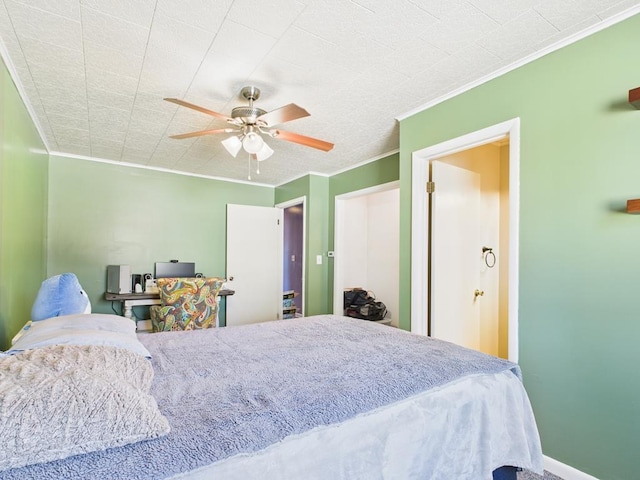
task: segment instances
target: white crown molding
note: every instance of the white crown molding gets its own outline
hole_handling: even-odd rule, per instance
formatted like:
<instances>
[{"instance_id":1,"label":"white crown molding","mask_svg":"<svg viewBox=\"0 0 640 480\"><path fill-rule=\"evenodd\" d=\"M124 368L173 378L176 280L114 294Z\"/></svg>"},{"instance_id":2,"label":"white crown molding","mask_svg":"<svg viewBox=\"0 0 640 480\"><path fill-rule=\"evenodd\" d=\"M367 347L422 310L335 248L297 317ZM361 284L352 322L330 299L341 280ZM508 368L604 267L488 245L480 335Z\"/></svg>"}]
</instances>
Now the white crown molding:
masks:
<instances>
[{"instance_id":1,"label":"white crown molding","mask_svg":"<svg viewBox=\"0 0 640 480\"><path fill-rule=\"evenodd\" d=\"M401 121L443 102L457 96L503 75L535 60L605 29L613 25L640 13L640 5L636 5L599 23L567 37L547 47L513 63L459 88L453 91L397 116L396 120Z\"/></svg>"},{"instance_id":2,"label":"white crown molding","mask_svg":"<svg viewBox=\"0 0 640 480\"><path fill-rule=\"evenodd\" d=\"M395 149L371 158L352 165L347 166L331 173L330 176L337 175L348 171L368 164L387 157L397 153L399 153L399 149Z\"/></svg>"},{"instance_id":3,"label":"white crown molding","mask_svg":"<svg viewBox=\"0 0 640 480\"><path fill-rule=\"evenodd\" d=\"M50 152L51 148L44 133L41 125L37 118L32 105L28 98L20 81L15 66L11 60L4 44L0 38L0 55L8 71L12 81L19 94L26 109L47 151Z\"/></svg>"},{"instance_id":4,"label":"white crown molding","mask_svg":"<svg viewBox=\"0 0 640 480\"><path fill-rule=\"evenodd\" d=\"M315 176L325 177L329 177L330 175L324 173L309 171L295 177L286 180L280 183L275 185L274 188L277 188L300 179L306 176L314 175Z\"/></svg>"},{"instance_id":5,"label":"white crown molding","mask_svg":"<svg viewBox=\"0 0 640 480\"><path fill-rule=\"evenodd\" d=\"M214 176L179 171L160 167L156 167L106 159L90 156L74 154L56 151L43 152L48 154L52 157L63 157L127 167L149 170L207 179L257 186L276 188L304 177L310 175L328 178L333 176L359 167L376 161L399 152L400 150L396 149L366 160L331 173L325 173L310 171L275 185L268 184L245 180L240 180Z\"/></svg>"},{"instance_id":6,"label":"white crown molding","mask_svg":"<svg viewBox=\"0 0 640 480\"><path fill-rule=\"evenodd\" d=\"M156 167L125 162L116 161L94 157L54 151L55 152L49 152L50 157L63 157L109 164L120 166L142 169L180 175L207 179L220 181L272 188L276 188L272 185L246 180L241 180L205 175L179 171L160 167Z\"/></svg>"},{"instance_id":7,"label":"white crown molding","mask_svg":"<svg viewBox=\"0 0 640 480\"><path fill-rule=\"evenodd\" d=\"M399 149L395 149L390 151L376 156L352 165L347 166L335 171L328 173L324 173L312 171L307 172L300 175L287 180L280 183L275 186L276 188L286 184L297 180L306 176L311 175L328 178L362 166L376 161L394 154L399 153Z\"/></svg>"},{"instance_id":8,"label":"white crown molding","mask_svg":"<svg viewBox=\"0 0 640 480\"><path fill-rule=\"evenodd\" d=\"M565 480L599 480L599 479L574 468L545 455L543 457L543 463L544 469L553 474L560 477Z\"/></svg>"},{"instance_id":9,"label":"white crown molding","mask_svg":"<svg viewBox=\"0 0 640 480\"><path fill-rule=\"evenodd\" d=\"M333 175L330 173L326 173L320 172L310 171L296 178L301 178L305 176L310 175L328 178L329 178Z\"/></svg>"}]
</instances>

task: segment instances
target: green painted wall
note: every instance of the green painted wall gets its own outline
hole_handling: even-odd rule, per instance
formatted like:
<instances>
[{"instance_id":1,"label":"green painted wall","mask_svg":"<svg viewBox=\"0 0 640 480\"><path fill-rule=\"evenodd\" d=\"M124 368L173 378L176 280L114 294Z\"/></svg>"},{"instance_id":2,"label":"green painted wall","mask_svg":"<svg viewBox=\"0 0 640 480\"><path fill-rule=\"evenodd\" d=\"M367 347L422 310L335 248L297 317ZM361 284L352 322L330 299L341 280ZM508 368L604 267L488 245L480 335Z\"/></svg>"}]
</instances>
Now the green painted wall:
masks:
<instances>
[{"instance_id":1,"label":"green painted wall","mask_svg":"<svg viewBox=\"0 0 640 480\"><path fill-rule=\"evenodd\" d=\"M339 174L333 175L330 179L330 196L334 197L340 195L399 180L399 153L395 153L385 157ZM336 205L332 201L332 208Z\"/></svg>"},{"instance_id":2,"label":"green painted wall","mask_svg":"<svg viewBox=\"0 0 640 480\"><path fill-rule=\"evenodd\" d=\"M410 152L516 117L521 117L519 332L520 361L539 426L545 454L599 478L626 480L638 477L637 455L640 442L640 349L637 342L640 337L640 255L637 251L640 237L640 217L623 213L627 199L640 197L640 112L627 105L627 90L640 86L640 64L636 59L640 42L640 16L636 16L405 120L400 125L401 232L401 316L410 313Z\"/></svg>"},{"instance_id":3,"label":"green painted wall","mask_svg":"<svg viewBox=\"0 0 640 480\"><path fill-rule=\"evenodd\" d=\"M221 181L61 157L52 157L50 162L49 211L48 276L64 272L74 272L89 295L94 312L111 312L111 304L103 300L106 283L106 266L113 264L130 264L133 273L154 272L154 262L176 259L195 262L197 271L212 276L224 276L226 252L226 203L265 206L274 206L274 188Z\"/></svg>"},{"instance_id":4,"label":"green painted wall","mask_svg":"<svg viewBox=\"0 0 640 480\"><path fill-rule=\"evenodd\" d=\"M329 178L311 175L309 181L311 201L308 208L310 223L314 225L307 238L308 251L311 256L307 264L308 277L311 283L319 287L316 295L307 296L308 315L331 312L329 300L330 284L328 270L329 264L327 255L328 249L328 194ZM323 260L321 265L316 264L316 255L322 255Z\"/></svg>"},{"instance_id":5,"label":"green painted wall","mask_svg":"<svg viewBox=\"0 0 640 480\"><path fill-rule=\"evenodd\" d=\"M0 349L8 349L11 339L30 317L30 311L41 282L46 276L46 231L48 154L4 64L0 63Z\"/></svg>"}]
</instances>

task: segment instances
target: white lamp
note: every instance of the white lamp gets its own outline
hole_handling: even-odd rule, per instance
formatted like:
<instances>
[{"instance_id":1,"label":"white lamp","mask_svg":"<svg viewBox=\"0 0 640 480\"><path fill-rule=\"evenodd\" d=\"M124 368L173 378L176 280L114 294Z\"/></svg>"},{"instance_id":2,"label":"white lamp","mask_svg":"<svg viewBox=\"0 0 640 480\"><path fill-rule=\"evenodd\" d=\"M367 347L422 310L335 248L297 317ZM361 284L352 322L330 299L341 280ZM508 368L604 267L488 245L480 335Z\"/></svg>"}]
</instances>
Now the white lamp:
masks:
<instances>
[{"instance_id":1,"label":"white lamp","mask_svg":"<svg viewBox=\"0 0 640 480\"><path fill-rule=\"evenodd\" d=\"M264 145L264 142L261 136L252 131L247 133L242 141L242 145L245 151L251 154L256 154L261 151Z\"/></svg>"},{"instance_id":2,"label":"white lamp","mask_svg":"<svg viewBox=\"0 0 640 480\"><path fill-rule=\"evenodd\" d=\"M222 144L229 153L234 157L236 157L243 145L238 136L232 136L220 142L223 143Z\"/></svg>"},{"instance_id":3,"label":"white lamp","mask_svg":"<svg viewBox=\"0 0 640 480\"><path fill-rule=\"evenodd\" d=\"M258 161L262 161L268 159L274 152L263 140L263 145L261 149L255 154Z\"/></svg>"},{"instance_id":4,"label":"white lamp","mask_svg":"<svg viewBox=\"0 0 640 480\"><path fill-rule=\"evenodd\" d=\"M242 148L248 153L255 155L258 161L266 160L268 158L273 155L274 151L266 144L260 135L253 131L250 131L243 136L233 136L221 141L222 144L229 153L235 158Z\"/></svg>"}]
</instances>

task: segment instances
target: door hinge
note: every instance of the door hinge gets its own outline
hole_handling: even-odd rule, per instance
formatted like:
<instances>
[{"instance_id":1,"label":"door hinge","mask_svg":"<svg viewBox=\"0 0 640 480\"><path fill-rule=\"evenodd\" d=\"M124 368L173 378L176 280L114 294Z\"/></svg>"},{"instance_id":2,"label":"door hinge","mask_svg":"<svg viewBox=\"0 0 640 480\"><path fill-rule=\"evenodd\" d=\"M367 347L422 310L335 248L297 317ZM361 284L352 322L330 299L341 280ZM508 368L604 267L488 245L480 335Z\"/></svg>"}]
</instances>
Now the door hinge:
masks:
<instances>
[{"instance_id":1,"label":"door hinge","mask_svg":"<svg viewBox=\"0 0 640 480\"><path fill-rule=\"evenodd\" d=\"M426 193L434 193L435 189L435 182L431 181L427 181L429 182L426 182Z\"/></svg>"},{"instance_id":2,"label":"door hinge","mask_svg":"<svg viewBox=\"0 0 640 480\"><path fill-rule=\"evenodd\" d=\"M280 219L277 219L277 225L280 225Z\"/></svg>"}]
</instances>

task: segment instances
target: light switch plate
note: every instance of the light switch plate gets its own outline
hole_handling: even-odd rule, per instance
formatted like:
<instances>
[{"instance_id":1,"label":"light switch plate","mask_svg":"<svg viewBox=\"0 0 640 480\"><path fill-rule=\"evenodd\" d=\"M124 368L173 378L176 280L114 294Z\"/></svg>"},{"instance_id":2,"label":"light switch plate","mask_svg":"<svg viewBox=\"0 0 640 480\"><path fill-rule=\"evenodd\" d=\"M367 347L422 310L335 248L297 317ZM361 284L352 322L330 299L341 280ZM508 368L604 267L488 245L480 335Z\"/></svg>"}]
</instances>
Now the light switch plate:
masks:
<instances>
[{"instance_id":1,"label":"light switch plate","mask_svg":"<svg viewBox=\"0 0 640 480\"><path fill-rule=\"evenodd\" d=\"M317 255L316 257L316 261L317 265L321 265L322 263L322 255Z\"/></svg>"}]
</instances>

